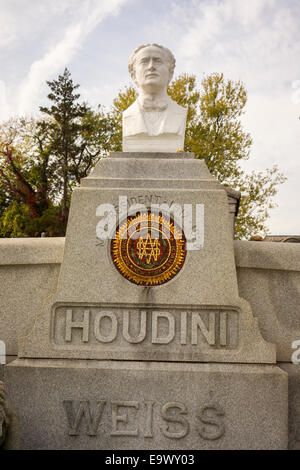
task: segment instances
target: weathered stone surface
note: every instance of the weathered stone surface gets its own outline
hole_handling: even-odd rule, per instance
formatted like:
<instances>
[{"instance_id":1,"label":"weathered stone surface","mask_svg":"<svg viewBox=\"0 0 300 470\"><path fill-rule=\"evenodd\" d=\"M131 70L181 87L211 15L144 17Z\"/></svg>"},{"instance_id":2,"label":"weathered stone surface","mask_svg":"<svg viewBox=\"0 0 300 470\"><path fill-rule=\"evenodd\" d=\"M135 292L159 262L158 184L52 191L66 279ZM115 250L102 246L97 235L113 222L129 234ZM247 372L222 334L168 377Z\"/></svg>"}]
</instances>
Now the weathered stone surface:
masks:
<instances>
[{"instance_id":1,"label":"weathered stone surface","mask_svg":"<svg viewBox=\"0 0 300 470\"><path fill-rule=\"evenodd\" d=\"M290 362L293 351L292 343L300 338L300 324L299 320L300 312L300 246L296 244L259 242L240 242L235 242L235 255L237 268L239 291L240 295L250 302L253 312L259 322L260 331L265 339L277 345L277 361Z\"/></svg>"},{"instance_id":2,"label":"weathered stone surface","mask_svg":"<svg viewBox=\"0 0 300 470\"><path fill-rule=\"evenodd\" d=\"M75 304L73 306L58 304L52 309L51 326L51 337L55 356L60 357L67 352L68 357L125 359L138 360L192 361L197 362L209 361L214 362L238 362L238 358L242 357L245 362L253 362L253 342L254 334L250 338L241 336L240 329L245 328L251 334L251 324L241 326L247 305L229 309L216 309L212 307L202 308L175 308L154 306L141 308L111 304L106 306L87 305L83 308ZM257 360L263 362L268 350L264 348L257 342L261 356L255 355Z\"/></svg>"},{"instance_id":3,"label":"weathered stone surface","mask_svg":"<svg viewBox=\"0 0 300 470\"><path fill-rule=\"evenodd\" d=\"M0 381L0 449L2 446L6 438L8 427L9 419L7 411L6 400L7 400L6 395L6 393L3 382Z\"/></svg>"},{"instance_id":4,"label":"weathered stone surface","mask_svg":"<svg viewBox=\"0 0 300 470\"><path fill-rule=\"evenodd\" d=\"M239 294L250 303L254 314L258 319L261 332L266 340L276 344L277 350L277 357L279 361L290 361L292 352L292 342L300 338L299 324L300 268L300 252L298 244L248 242L234 241L234 250L237 270ZM35 302L42 306L50 292L56 284L63 256L65 238L52 238L48 239L0 239L0 277L5 288L1 290L1 306L0 338L6 342L8 349L13 356L7 358L7 362L14 359L18 350L18 337L24 335L24 331L29 331L36 315L36 309ZM7 264L8 249L10 250L9 259L13 262L8 269ZM24 272L27 266L26 277L17 273ZM34 299L32 296L31 285L34 285ZM0 364L0 378L3 368ZM14 291L10 287L12 282L14 286ZM49 259L49 252L54 255ZM282 295L278 295L278 291L282 291ZM17 251L21 244L22 248ZM49 245L53 246L48 250ZM25 277L28 282L24 282Z\"/></svg>"},{"instance_id":5,"label":"weathered stone surface","mask_svg":"<svg viewBox=\"0 0 300 470\"><path fill-rule=\"evenodd\" d=\"M281 369L288 373L288 388L289 420L288 418L289 426L289 432L288 445L289 449L294 450L300 450L300 364L289 364L279 363Z\"/></svg>"},{"instance_id":6,"label":"weathered stone surface","mask_svg":"<svg viewBox=\"0 0 300 470\"><path fill-rule=\"evenodd\" d=\"M7 238L1 239L0 248L0 266L31 265L44 265L61 263L64 249L64 237L58 237L56 238Z\"/></svg>"},{"instance_id":7,"label":"weathered stone surface","mask_svg":"<svg viewBox=\"0 0 300 470\"><path fill-rule=\"evenodd\" d=\"M0 448L9 450L14 449L19 449L19 427L18 418L16 410L11 401L4 384L1 380L0 383Z\"/></svg>"},{"instance_id":8,"label":"weathered stone surface","mask_svg":"<svg viewBox=\"0 0 300 470\"><path fill-rule=\"evenodd\" d=\"M112 158L138 158L157 159L155 158L162 159L160 158L173 160L176 159L194 159L194 154L191 152L183 152L181 151L176 153L172 152L117 152L111 152L109 157Z\"/></svg>"},{"instance_id":9,"label":"weathered stone surface","mask_svg":"<svg viewBox=\"0 0 300 470\"><path fill-rule=\"evenodd\" d=\"M5 364L3 363L4 364L0 364L0 381L3 381L4 379L4 372ZM15 356L6 356L6 364L7 364L17 359L17 355L13 355ZM17 351L17 343L15 346Z\"/></svg>"},{"instance_id":10,"label":"weathered stone surface","mask_svg":"<svg viewBox=\"0 0 300 470\"><path fill-rule=\"evenodd\" d=\"M99 162L91 176L85 180L91 181L89 187L82 186L73 191L64 254L56 294L45 307L35 323L34 331L21 342L19 357L93 358L100 359L104 358L146 360L179 360L212 362L275 363L275 346L265 342L260 334L256 320L252 315L250 305L239 297L234 258L231 223L229 215L227 193L209 174L203 160L119 159L112 158ZM204 218L199 219L199 243L196 249L188 251L182 269L172 280L160 286L144 287L134 284L123 277L112 264L111 253L111 239L116 226L124 216L117 212L117 219L112 222L108 239L97 238L98 226L101 219L97 208L105 204L117 208L121 197L126 200L126 209L137 203L147 206L154 204L171 206L176 203L185 213L190 206L194 212L192 225L195 221L196 206L201 207ZM92 335L83 338L83 345L73 344L73 334L63 343L56 343L56 308L62 308L71 312L71 321L81 322L86 312L93 307L98 320L104 308L110 312L113 307L121 311L133 309L140 315L142 311L151 309L149 320L153 310L160 310L169 315L169 309L176 309L175 332L179 336L179 316L186 314L188 319L203 310L204 316L209 317L209 312L219 317L219 312L232 312L235 317L235 326L228 325L228 335L233 334L235 339L226 338L220 342L219 318L211 329L207 318L201 318L205 325L200 328L203 334L205 329L214 330L210 347L199 348L199 343L191 345L191 339L187 338L188 347L180 347L177 340L178 351L168 344L149 349L149 334L144 345L116 344L112 346L104 341L93 342ZM150 174L165 173L172 180L197 178L198 188L151 189L151 185L143 190L135 188L136 179L147 173L147 167ZM117 173L125 179L133 175L124 189L102 188L97 186L97 181ZM100 328L92 319L89 325L90 329ZM73 309L77 309L77 320L73 315ZM184 230L189 243L188 233L184 223ZM77 329L77 335L82 329L82 324ZM223 335L227 335L223 327ZM229 348L223 347L232 344Z\"/></svg>"},{"instance_id":11,"label":"weathered stone surface","mask_svg":"<svg viewBox=\"0 0 300 470\"><path fill-rule=\"evenodd\" d=\"M88 177L82 180L82 187L113 188L123 189L126 188L140 188L141 193L130 198L129 203L136 204L140 201L144 204L157 203L162 203L160 195L155 193L155 188L174 189L199 189L199 179L201 179L201 189L225 189L227 194L232 227L232 233L234 236L234 229L235 217L239 203L240 193L230 188L221 186L214 179L208 170L203 160L194 160L194 155L188 152L168 153L119 152L112 152L110 158L102 159ZM154 190L151 201L146 199L142 192L144 189L150 187Z\"/></svg>"},{"instance_id":12,"label":"weathered stone surface","mask_svg":"<svg viewBox=\"0 0 300 470\"><path fill-rule=\"evenodd\" d=\"M260 365L182 364L96 361L34 360L16 360L6 367L6 385L20 414L21 449L188 449L285 449L287 445L287 375L276 366Z\"/></svg>"},{"instance_id":13,"label":"weathered stone surface","mask_svg":"<svg viewBox=\"0 0 300 470\"><path fill-rule=\"evenodd\" d=\"M221 188L220 184L212 177L205 164L204 160L198 160L190 157L190 153L175 153L171 159L172 154L167 154L169 158L162 158L161 154L155 154L154 158L150 158L149 154L127 153L125 158L118 155L100 160L89 176L83 179L81 185L82 187L89 186L97 187L105 181L112 178L116 182L122 183L121 179L124 179L123 185L128 188L138 188L140 180L145 180L148 188L152 188L153 181L157 180L163 184L159 185L161 189L165 189L164 182L170 180L170 184L175 181L179 182L183 180L185 184L189 184L191 180L197 180L199 189L199 180L201 180L201 189L204 183L209 182L215 188ZM117 185L113 187L119 188Z\"/></svg>"},{"instance_id":14,"label":"weathered stone surface","mask_svg":"<svg viewBox=\"0 0 300 470\"><path fill-rule=\"evenodd\" d=\"M55 292L59 270L64 248L64 238L18 239L14 239L2 239L0 243L0 274L1 296L0 340L5 342L7 356L17 355L17 340L20 335L26 334L32 325L34 319L48 297Z\"/></svg>"}]
</instances>

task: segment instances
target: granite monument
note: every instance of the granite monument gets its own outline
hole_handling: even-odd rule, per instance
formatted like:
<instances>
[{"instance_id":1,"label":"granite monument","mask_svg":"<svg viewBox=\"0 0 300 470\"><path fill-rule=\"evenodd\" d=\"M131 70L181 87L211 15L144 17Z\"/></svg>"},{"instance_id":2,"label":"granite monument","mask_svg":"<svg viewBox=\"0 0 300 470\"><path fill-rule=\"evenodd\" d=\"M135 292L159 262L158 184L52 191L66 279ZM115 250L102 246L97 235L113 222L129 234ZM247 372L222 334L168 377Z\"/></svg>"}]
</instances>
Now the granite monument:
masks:
<instances>
[{"instance_id":1,"label":"granite monument","mask_svg":"<svg viewBox=\"0 0 300 470\"><path fill-rule=\"evenodd\" d=\"M5 367L6 385L20 415L21 449L281 449L287 447L287 374L276 365L276 346L263 338L250 304L239 295L232 237L232 225L227 190L211 176L203 160L195 160L192 153L176 152L183 148L186 110L169 101L166 91L175 63L172 54L165 48L153 44L139 47L130 59L130 70L140 89L139 99L123 115L123 151L100 160L90 175L73 192L63 257L57 285L36 316L29 334L20 338L18 359Z\"/></svg>"}]
</instances>

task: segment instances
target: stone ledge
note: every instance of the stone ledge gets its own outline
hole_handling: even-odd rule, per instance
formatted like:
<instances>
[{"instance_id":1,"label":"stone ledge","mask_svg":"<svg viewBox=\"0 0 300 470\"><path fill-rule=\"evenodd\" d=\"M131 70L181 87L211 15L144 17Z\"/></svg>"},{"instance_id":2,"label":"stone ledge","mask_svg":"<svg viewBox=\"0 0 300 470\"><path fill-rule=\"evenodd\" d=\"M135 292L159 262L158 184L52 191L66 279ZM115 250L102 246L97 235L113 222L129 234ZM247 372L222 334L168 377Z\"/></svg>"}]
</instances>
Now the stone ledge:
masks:
<instances>
[{"instance_id":1,"label":"stone ledge","mask_svg":"<svg viewBox=\"0 0 300 470\"><path fill-rule=\"evenodd\" d=\"M194 154L190 152L142 152L138 151L136 152L111 152L109 158L144 158L149 159L149 158L153 159L157 158L164 159L194 159Z\"/></svg>"},{"instance_id":2,"label":"stone ledge","mask_svg":"<svg viewBox=\"0 0 300 470\"><path fill-rule=\"evenodd\" d=\"M58 369L62 368L75 369L95 369L108 370L155 371L159 373L170 371L217 373L225 373L231 375L240 375L241 371L247 374L263 374L263 376L272 375L277 375L281 377L287 377L287 373L282 371L276 364L243 364L207 363L169 362L153 361L148 362L134 361L96 360L90 359L86 360L78 359L39 359L17 358L5 366L7 367L20 368L53 368Z\"/></svg>"},{"instance_id":3,"label":"stone ledge","mask_svg":"<svg viewBox=\"0 0 300 470\"><path fill-rule=\"evenodd\" d=\"M296 244L290 244L266 242L242 241L233 241L236 264L237 268L248 268L255 269L293 271L300 272L300 247ZM0 239L0 266L11 265L22 265L27 264L31 265L42 264L61 264L63 255L65 240L64 236L55 238L7 238Z\"/></svg>"},{"instance_id":4,"label":"stone ledge","mask_svg":"<svg viewBox=\"0 0 300 470\"><path fill-rule=\"evenodd\" d=\"M50 264L60 264L62 261L65 241L65 237L52 238L8 238L0 239L0 266L13 265L27 265Z\"/></svg>"},{"instance_id":5,"label":"stone ledge","mask_svg":"<svg viewBox=\"0 0 300 470\"><path fill-rule=\"evenodd\" d=\"M300 271L300 245L269 242L239 241L235 241L234 246L236 265L239 268L265 269L272 270L295 271Z\"/></svg>"}]
</instances>

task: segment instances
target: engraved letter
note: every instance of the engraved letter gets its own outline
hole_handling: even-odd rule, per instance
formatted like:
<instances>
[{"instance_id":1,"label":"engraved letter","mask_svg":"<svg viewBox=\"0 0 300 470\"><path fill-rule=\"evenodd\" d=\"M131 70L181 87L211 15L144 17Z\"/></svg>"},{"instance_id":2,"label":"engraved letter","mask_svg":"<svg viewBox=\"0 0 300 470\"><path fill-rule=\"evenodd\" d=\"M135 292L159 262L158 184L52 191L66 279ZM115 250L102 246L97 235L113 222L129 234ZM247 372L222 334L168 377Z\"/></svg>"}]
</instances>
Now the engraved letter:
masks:
<instances>
[{"instance_id":1,"label":"engraved letter","mask_svg":"<svg viewBox=\"0 0 300 470\"><path fill-rule=\"evenodd\" d=\"M96 212L96 217L102 217L102 221L101 219L96 226L96 234L98 239L104 240L108 239L111 235L116 226L116 214L114 206L108 203L106 204L102 204L97 207Z\"/></svg>"},{"instance_id":2,"label":"engraved letter","mask_svg":"<svg viewBox=\"0 0 300 470\"><path fill-rule=\"evenodd\" d=\"M198 326L208 343L208 344L213 345L215 344L215 312L209 312L209 327L207 328L204 323L199 313L192 313L192 342L191 340L192 345L197 345L198 343Z\"/></svg>"},{"instance_id":3,"label":"engraved letter","mask_svg":"<svg viewBox=\"0 0 300 470\"><path fill-rule=\"evenodd\" d=\"M180 342L182 345L186 345L187 343L187 312L182 312L181 315L181 331Z\"/></svg>"},{"instance_id":4,"label":"engraved letter","mask_svg":"<svg viewBox=\"0 0 300 470\"><path fill-rule=\"evenodd\" d=\"M124 423L128 423L128 414L118 415L119 407L129 407L139 409L139 402L133 401L121 401L119 402L111 402L112 410L112 429L111 436L138 436L138 428L132 430L128 430L124 429L122 430L118 429L118 423L120 422Z\"/></svg>"},{"instance_id":5,"label":"engraved letter","mask_svg":"<svg viewBox=\"0 0 300 470\"><path fill-rule=\"evenodd\" d=\"M175 430L177 427L172 431L169 430L169 426L161 426L161 430L164 435L169 438L178 439L185 437L189 431L189 423L184 417L179 415L186 415L187 411L186 406L182 404L177 402L171 402L166 404L162 408L162 416L166 422L173 423L178 423L182 425L183 429L179 431ZM167 412L171 409L178 409L180 410L178 414L172 413L172 414Z\"/></svg>"},{"instance_id":6,"label":"engraved letter","mask_svg":"<svg viewBox=\"0 0 300 470\"><path fill-rule=\"evenodd\" d=\"M90 313L89 310L84 310L83 315L83 321L73 321L73 312L70 308L66 312L66 319L65 326L66 324L65 335L65 340L69 342L73 341L72 340L72 329L75 328L81 328L82 330L82 341L84 342L88 342L89 340L89 317Z\"/></svg>"},{"instance_id":7,"label":"engraved letter","mask_svg":"<svg viewBox=\"0 0 300 470\"><path fill-rule=\"evenodd\" d=\"M140 343L145 339L146 335L146 311L141 311L140 314L140 331L139 335L134 338L129 334L129 329L130 319L129 321L130 314L128 310L124 311L123 322L123 335L126 341L127 341L134 344ZM134 312L134 315L137 315L137 312Z\"/></svg>"},{"instance_id":8,"label":"engraved letter","mask_svg":"<svg viewBox=\"0 0 300 470\"><path fill-rule=\"evenodd\" d=\"M118 326L117 321L116 315L112 313L107 311L108 312L98 312L95 316L94 329L94 333L97 340L104 343L108 343L113 341L116 339ZM101 321L105 316L111 320L111 327L110 334L105 336L101 334L101 330L100 325Z\"/></svg>"},{"instance_id":9,"label":"engraved letter","mask_svg":"<svg viewBox=\"0 0 300 470\"><path fill-rule=\"evenodd\" d=\"M146 425L144 435L145 438L152 438L153 436L152 424L153 422L153 407L155 402L151 401L147 401L146 403L145 401L146 411Z\"/></svg>"},{"instance_id":10,"label":"engraved letter","mask_svg":"<svg viewBox=\"0 0 300 470\"><path fill-rule=\"evenodd\" d=\"M199 414L198 416L202 424L198 427L198 431L201 437L206 440L215 440L220 438L224 435L225 431L225 426L222 418L225 414L219 405L213 404L207 404L200 407Z\"/></svg>"},{"instance_id":11,"label":"engraved letter","mask_svg":"<svg viewBox=\"0 0 300 470\"><path fill-rule=\"evenodd\" d=\"M79 430L82 419L85 418L86 428L86 434L89 436L96 436L98 428L100 422L104 407L106 402L102 401L97 402L97 409L94 418L92 418L89 401L80 401L80 404L74 417L73 401L66 400L63 403L66 413L68 421L69 427L69 432L68 432L70 436L77 436L80 434Z\"/></svg>"},{"instance_id":12,"label":"engraved letter","mask_svg":"<svg viewBox=\"0 0 300 470\"><path fill-rule=\"evenodd\" d=\"M220 312L220 345L222 346L226 346L227 344L227 312Z\"/></svg>"},{"instance_id":13,"label":"engraved letter","mask_svg":"<svg viewBox=\"0 0 300 470\"><path fill-rule=\"evenodd\" d=\"M175 335L175 322L174 318L170 313L161 311L155 311L157 312L152 312L152 343L155 344L166 344L170 343L173 339ZM159 318L163 318L167 319L169 331L167 336L159 337L158 336L158 320Z\"/></svg>"},{"instance_id":14,"label":"engraved letter","mask_svg":"<svg viewBox=\"0 0 300 470\"><path fill-rule=\"evenodd\" d=\"M152 203L153 195L145 195L145 203L146 205L150 205Z\"/></svg>"}]
</instances>

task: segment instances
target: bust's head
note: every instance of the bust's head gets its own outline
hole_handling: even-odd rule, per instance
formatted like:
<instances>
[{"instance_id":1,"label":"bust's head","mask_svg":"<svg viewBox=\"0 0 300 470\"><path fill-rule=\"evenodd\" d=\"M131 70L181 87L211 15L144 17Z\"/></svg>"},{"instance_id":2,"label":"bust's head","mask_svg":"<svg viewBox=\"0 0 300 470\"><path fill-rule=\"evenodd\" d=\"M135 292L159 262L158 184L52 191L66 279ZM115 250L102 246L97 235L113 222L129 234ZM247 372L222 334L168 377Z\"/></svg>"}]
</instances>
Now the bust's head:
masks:
<instances>
[{"instance_id":1,"label":"bust's head","mask_svg":"<svg viewBox=\"0 0 300 470\"><path fill-rule=\"evenodd\" d=\"M128 67L132 80L136 83L137 87L145 91L157 93L163 89L166 89L173 76L175 65L175 58L169 49L156 44L148 44L139 46L130 57Z\"/></svg>"}]
</instances>

